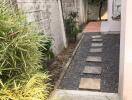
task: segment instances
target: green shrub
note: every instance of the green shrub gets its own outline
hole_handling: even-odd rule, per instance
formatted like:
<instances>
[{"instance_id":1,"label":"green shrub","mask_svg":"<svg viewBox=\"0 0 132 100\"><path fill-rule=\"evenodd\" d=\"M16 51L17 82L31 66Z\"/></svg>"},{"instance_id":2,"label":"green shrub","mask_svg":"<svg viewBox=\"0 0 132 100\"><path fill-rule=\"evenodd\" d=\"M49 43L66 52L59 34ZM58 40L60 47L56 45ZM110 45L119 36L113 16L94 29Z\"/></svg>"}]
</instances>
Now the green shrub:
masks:
<instances>
[{"instance_id":1,"label":"green shrub","mask_svg":"<svg viewBox=\"0 0 132 100\"><path fill-rule=\"evenodd\" d=\"M1 83L0 87L1 85L0 96L0 100L46 100L47 97L49 93L48 90L49 84L48 84L45 82L49 79L48 78L47 74L38 73L34 75L33 74L33 78L32 76L29 80L21 80L24 82L18 83L14 80L14 82L12 83L9 82L4 84L1 82L0 83Z\"/></svg>"},{"instance_id":2,"label":"green shrub","mask_svg":"<svg viewBox=\"0 0 132 100\"><path fill-rule=\"evenodd\" d=\"M19 11L17 11L9 5L9 1L5 0L0 0L0 78L1 82L0 91L0 100L44 100L47 98L48 92L48 87L47 81L49 80L48 75L43 73L42 70L42 65L43 55L47 55L46 52L42 54L42 50L47 50L47 43L52 40L51 39L45 35L43 35L37 32L33 24L29 23L27 23L26 19L23 13Z\"/></svg>"},{"instance_id":3,"label":"green shrub","mask_svg":"<svg viewBox=\"0 0 132 100\"><path fill-rule=\"evenodd\" d=\"M70 41L76 41L77 39L77 35L79 31L79 28L77 26L77 21L76 20L78 16L78 13L76 12L70 12L68 16L65 20L65 25L67 37L69 40Z\"/></svg>"},{"instance_id":4,"label":"green shrub","mask_svg":"<svg viewBox=\"0 0 132 100\"><path fill-rule=\"evenodd\" d=\"M47 63L52 60L53 60L55 56L51 48L52 44L52 39L48 39L46 43L45 41L45 47L44 45L45 49L42 50L43 53L44 63L48 65L45 66L49 65Z\"/></svg>"}]
</instances>

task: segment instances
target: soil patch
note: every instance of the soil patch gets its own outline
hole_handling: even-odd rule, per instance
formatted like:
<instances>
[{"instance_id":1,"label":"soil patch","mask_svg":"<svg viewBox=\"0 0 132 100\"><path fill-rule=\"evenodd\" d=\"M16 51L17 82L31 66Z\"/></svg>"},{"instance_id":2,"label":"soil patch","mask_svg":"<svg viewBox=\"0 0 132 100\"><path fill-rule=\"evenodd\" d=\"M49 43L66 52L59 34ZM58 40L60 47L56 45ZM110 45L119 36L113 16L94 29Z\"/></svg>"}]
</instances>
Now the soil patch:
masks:
<instances>
[{"instance_id":1,"label":"soil patch","mask_svg":"<svg viewBox=\"0 0 132 100\"><path fill-rule=\"evenodd\" d=\"M69 43L68 48L64 49L55 59L52 64L48 67L49 75L51 75L50 79L51 78L50 84L51 83L54 87L55 84L58 80L63 69L63 67L64 67L71 56L78 42L74 43Z\"/></svg>"}]
</instances>

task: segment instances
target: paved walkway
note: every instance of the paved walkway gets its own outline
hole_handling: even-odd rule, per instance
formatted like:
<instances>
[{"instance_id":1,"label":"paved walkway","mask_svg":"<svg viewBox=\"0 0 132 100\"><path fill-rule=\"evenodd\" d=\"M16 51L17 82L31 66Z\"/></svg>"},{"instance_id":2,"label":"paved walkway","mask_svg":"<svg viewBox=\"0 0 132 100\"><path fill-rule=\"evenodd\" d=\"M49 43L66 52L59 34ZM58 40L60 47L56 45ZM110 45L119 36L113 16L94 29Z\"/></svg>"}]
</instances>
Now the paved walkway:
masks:
<instances>
[{"instance_id":1,"label":"paved walkway","mask_svg":"<svg viewBox=\"0 0 132 100\"><path fill-rule=\"evenodd\" d=\"M67 90L57 90L50 100L119 100L119 98L118 94L112 93L106 93L96 92L82 91Z\"/></svg>"},{"instance_id":2,"label":"paved walkway","mask_svg":"<svg viewBox=\"0 0 132 100\"><path fill-rule=\"evenodd\" d=\"M89 32L108 32L109 31L109 27L108 23L109 25L108 21L99 21L95 22L90 22L84 27L83 31L84 33Z\"/></svg>"},{"instance_id":3,"label":"paved walkway","mask_svg":"<svg viewBox=\"0 0 132 100\"><path fill-rule=\"evenodd\" d=\"M78 49L75 56L70 65L61 83L59 88L61 89L74 90L89 90L96 91L113 93L117 93L118 91L119 65L119 53L120 35L118 34L110 34L92 33L86 33L84 36L79 48Z\"/></svg>"},{"instance_id":4,"label":"paved walkway","mask_svg":"<svg viewBox=\"0 0 132 100\"><path fill-rule=\"evenodd\" d=\"M84 34L86 32L100 32L101 28L101 22L97 21L99 22L89 22L85 27L83 30Z\"/></svg>"},{"instance_id":5,"label":"paved walkway","mask_svg":"<svg viewBox=\"0 0 132 100\"><path fill-rule=\"evenodd\" d=\"M85 33L80 45L69 67L69 68L64 76L64 77L59 87L60 89L55 92L53 96L55 99L57 96L57 99L62 100L119 100L117 92L118 92L119 63L119 46L120 42L119 34L102 34L98 32L96 33Z\"/></svg>"}]
</instances>

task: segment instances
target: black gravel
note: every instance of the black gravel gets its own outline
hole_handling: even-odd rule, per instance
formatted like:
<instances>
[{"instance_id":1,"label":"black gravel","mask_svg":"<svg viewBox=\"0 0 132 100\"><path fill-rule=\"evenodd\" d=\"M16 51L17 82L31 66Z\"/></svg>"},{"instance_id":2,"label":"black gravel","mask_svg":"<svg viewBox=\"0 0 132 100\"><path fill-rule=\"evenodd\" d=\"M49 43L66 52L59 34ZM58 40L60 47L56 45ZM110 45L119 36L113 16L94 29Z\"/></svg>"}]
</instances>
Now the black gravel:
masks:
<instances>
[{"instance_id":1,"label":"black gravel","mask_svg":"<svg viewBox=\"0 0 132 100\"><path fill-rule=\"evenodd\" d=\"M104 47L103 45L103 53L90 53L88 52L91 46L91 36L94 35L99 34L101 33L85 33L85 35L80 45L72 62L63 79L59 88L61 89L74 90L78 90L79 85L81 77L82 78L100 78L101 80L101 90L99 91L103 92L116 93L118 92L118 88L119 72L119 51L120 39L120 35L118 34L100 34L102 35ZM99 75L83 74L84 67L88 65L94 65L101 66L102 68L102 73L103 74ZM90 55L96 55L102 56L103 60L103 63L92 63L86 62L86 58Z\"/></svg>"}]
</instances>

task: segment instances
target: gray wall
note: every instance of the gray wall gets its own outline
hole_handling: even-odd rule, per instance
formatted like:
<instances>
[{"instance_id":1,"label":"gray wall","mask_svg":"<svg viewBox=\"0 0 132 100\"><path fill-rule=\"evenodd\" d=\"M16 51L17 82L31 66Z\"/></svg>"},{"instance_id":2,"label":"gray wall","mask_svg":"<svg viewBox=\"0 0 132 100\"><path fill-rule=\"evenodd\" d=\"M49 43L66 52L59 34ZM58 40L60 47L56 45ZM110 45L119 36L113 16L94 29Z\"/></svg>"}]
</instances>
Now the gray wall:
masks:
<instances>
[{"instance_id":1,"label":"gray wall","mask_svg":"<svg viewBox=\"0 0 132 100\"><path fill-rule=\"evenodd\" d=\"M79 4L78 0L60 0L62 1L62 5L63 13L64 17L67 17L70 12L74 11L79 12Z\"/></svg>"},{"instance_id":2,"label":"gray wall","mask_svg":"<svg viewBox=\"0 0 132 100\"><path fill-rule=\"evenodd\" d=\"M62 1L62 5L63 13L64 18L66 18L70 12L74 11L78 12L79 18L78 16L78 21L79 25L84 24L87 20L87 9L88 5L86 5L87 3L86 4L87 0L60 0Z\"/></svg>"},{"instance_id":3,"label":"gray wall","mask_svg":"<svg viewBox=\"0 0 132 100\"><path fill-rule=\"evenodd\" d=\"M23 9L23 10L25 13L27 17L27 21L29 22L33 22L37 23L37 29L41 32L45 34L47 34L53 38L53 50L55 54L57 54L61 52L65 46L66 40L64 29L62 18L60 7L59 3L58 5L58 0L17 0L18 7Z\"/></svg>"}]
</instances>

